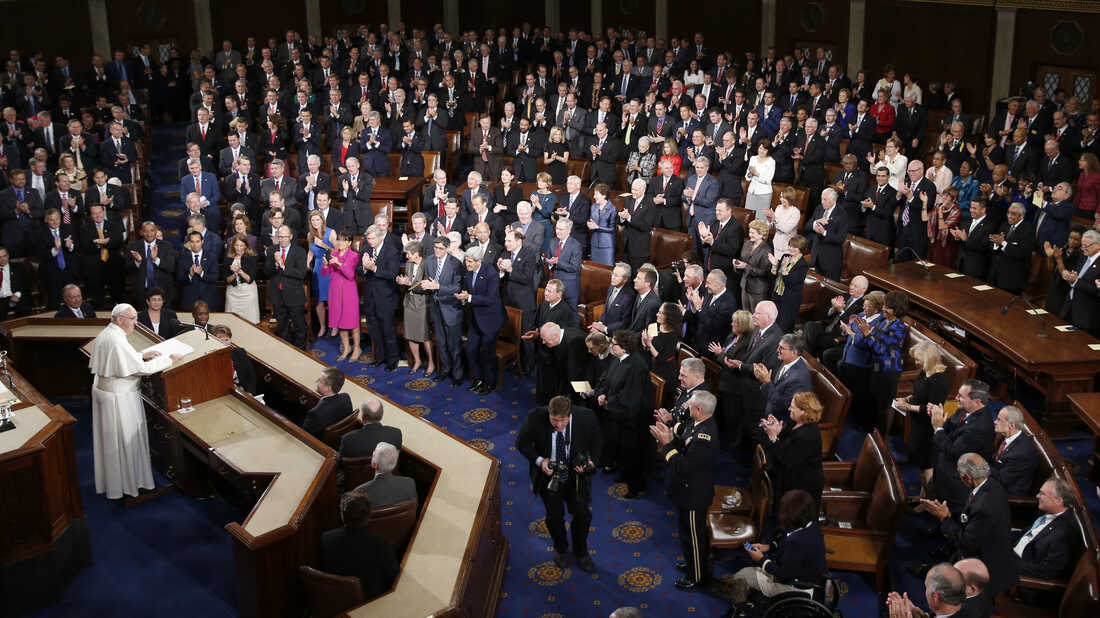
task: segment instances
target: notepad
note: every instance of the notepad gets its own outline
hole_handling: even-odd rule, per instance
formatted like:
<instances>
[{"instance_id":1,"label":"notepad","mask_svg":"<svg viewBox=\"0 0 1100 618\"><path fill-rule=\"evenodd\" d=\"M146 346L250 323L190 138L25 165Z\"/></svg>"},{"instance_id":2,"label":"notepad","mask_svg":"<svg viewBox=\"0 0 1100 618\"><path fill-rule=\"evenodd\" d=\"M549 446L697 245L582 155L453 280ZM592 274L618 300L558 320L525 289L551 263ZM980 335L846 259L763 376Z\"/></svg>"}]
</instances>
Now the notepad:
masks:
<instances>
[{"instance_id":1,"label":"notepad","mask_svg":"<svg viewBox=\"0 0 1100 618\"><path fill-rule=\"evenodd\" d=\"M1088 347L1092 350L1096 351L1100 351L1100 343L1096 343L1098 344L1089 344Z\"/></svg>"},{"instance_id":2,"label":"notepad","mask_svg":"<svg viewBox=\"0 0 1100 618\"><path fill-rule=\"evenodd\" d=\"M409 179L409 177L407 176L402 176L397 180L402 181L410 180Z\"/></svg>"},{"instance_id":3,"label":"notepad","mask_svg":"<svg viewBox=\"0 0 1100 618\"><path fill-rule=\"evenodd\" d=\"M1032 198L1032 203L1040 208L1044 206L1045 202L1043 193L1039 191L1034 191Z\"/></svg>"},{"instance_id":4,"label":"notepad","mask_svg":"<svg viewBox=\"0 0 1100 618\"><path fill-rule=\"evenodd\" d=\"M168 356L175 354L181 356L185 356L193 352L195 348L177 339L168 339L149 347L142 351L142 355L146 352L153 351L159 352L161 355Z\"/></svg>"},{"instance_id":5,"label":"notepad","mask_svg":"<svg viewBox=\"0 0 1100 618\"><path fill-rule=\"evenodd\" d=\"M945 277L954 279L955 278L966 276L962 273L954 272L951 273L947 273L946 272Z\"/></svg>"},{"instance_id":6,"label":"notepad","mask_svg":"<svg viewBox=\"0 0 1100 618\"><path fill-rule=\"evenodd\" d=\"M571 381L571 387L579 394L583 394L593 389L588 381Z\"/></svg>"},{"instance_id":7,"label":"notepad","mask_svg":"<svg viewBox=\"0 0 1100 618\"><path fill-rule=\"evenodd\" d=\"M1049 313L1045 309L1038 308L1034 309L1029 309L1025 312L1032 315L1043 315Z\"/></svg>"},{"instance_id":8,"label":"notepad","mask_svg":"<svg viewBox=\"0 0 1100 618\"><path fill-rule=\"evenodd\" d=\"M651 338L656 337L659 333L658 324L654 323L650 323L647 328L647 335Z\"/></svg>"},{"instance_id":9,"label":"notepad","mask_svg":"<svg viewBox=\"0 0 1100 618\"><path fill-rule=\"evenodd\" d=\"M631 193L627 192L629 193L623 193L619 194L619 197L622 198L631 197Z\"/></svg>"},{"instance_id":10,"label":"notepad","mask_svg":"<svg viewBox=\"0 0 1100 618\"><path fill-rule=\"evenodd\" d=\"M973 286L973 289L977 291L988 291L994 289L993 287L988 285L982 284L983 285L979 285Z\"/></svg>"},{"instance_id":11,"label":"notepad","mask_svg":"<svg viewBox=\"0 0 1100 618\"><path fill-rule=\"evenodd\" d=\"M932 262L921 260L919 260L915 262L921 266L926 268L930 268L936 265Z\"/></svg>"},{"instance_id":12,"label":"notepad","mask_svg":"<svg viewBox=\"0 0 1100 618\"><path fill-rule=\"evenodd\" d=\"M1077 330L1075 326L1071 325L1060 325L1055 327L1055 329L1061 332L1072 332Z\"/></svg>"}]
</instances>

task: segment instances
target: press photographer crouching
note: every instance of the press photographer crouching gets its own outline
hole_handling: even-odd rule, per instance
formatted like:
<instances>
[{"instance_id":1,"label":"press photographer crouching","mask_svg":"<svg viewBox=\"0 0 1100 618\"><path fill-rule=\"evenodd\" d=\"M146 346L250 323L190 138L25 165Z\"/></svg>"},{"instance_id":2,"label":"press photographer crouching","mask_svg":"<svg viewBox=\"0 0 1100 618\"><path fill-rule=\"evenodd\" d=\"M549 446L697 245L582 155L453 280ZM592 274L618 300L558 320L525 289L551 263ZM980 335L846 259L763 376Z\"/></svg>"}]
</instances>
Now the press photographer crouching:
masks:
<instances>
[{"instance_id":1,"label":"press photographer crouching","mask_svg":"<svg viewBox=\"0 0 1100 618\"><path fill-rule=\"evenodd\" d=\"M535 408L529 413L516 439L516 449L529 460L533 492L542 499L546 509L546 525L554 543L554 562L563 569L568 563L568 543L565 532L564 511L568 509L573 518L571 526L574 556L578 567L587 572L594 572L595 567L587 549L587 539L590 523L591 479L600 456L602 441L598 423L595 414L587 408L573 406L568 397L559 395L550 399L548 406Z\"/></svg>"}]
</instances>

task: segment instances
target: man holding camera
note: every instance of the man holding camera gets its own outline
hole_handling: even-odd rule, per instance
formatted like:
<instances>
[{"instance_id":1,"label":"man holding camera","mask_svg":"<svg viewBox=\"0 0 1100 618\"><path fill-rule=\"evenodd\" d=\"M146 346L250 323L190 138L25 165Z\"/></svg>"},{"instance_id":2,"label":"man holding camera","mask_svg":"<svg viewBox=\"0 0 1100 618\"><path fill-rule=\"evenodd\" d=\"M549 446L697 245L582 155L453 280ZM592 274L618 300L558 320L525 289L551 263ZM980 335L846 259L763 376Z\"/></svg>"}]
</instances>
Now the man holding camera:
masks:
<instances>
[{"instance_id":1,"label":"man holding camera","mask_svg":"<svg viewBox=\"0 0 1100 618\"><path fill-rule=\"evenodd\" d=\"M595 567L587 549L587 539L591 517L589 506L591 498L591 475L595 472L601 449L602 440L595 414L587 408L574 407L568 397L559 395L551 399L548 406L536 408L529 413L516 439L516 448L529 460L533 491L541 497L546 508L546 525L554 543L554 561L560 569L566 567L568 543L565 532L564 509L568 508L573 518L572 524L573 550L579 569L594 573Z\"/></svg>"}]
</instances>

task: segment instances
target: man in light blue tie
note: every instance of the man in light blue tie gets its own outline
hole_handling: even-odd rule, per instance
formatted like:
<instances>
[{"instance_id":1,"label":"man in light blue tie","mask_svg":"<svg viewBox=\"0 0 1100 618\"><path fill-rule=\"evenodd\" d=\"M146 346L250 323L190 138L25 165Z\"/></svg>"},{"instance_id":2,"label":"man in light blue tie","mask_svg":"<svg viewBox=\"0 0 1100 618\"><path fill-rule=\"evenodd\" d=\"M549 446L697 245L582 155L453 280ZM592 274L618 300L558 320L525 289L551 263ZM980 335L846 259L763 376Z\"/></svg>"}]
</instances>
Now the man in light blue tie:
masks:
<instances>
[{"instance_id":1,"label":"man in light blue tie","mask_svg":"<svg viewBox=\"0 0 1100 618\"><path fill-rule=\"evenodd\" d=\"M1040 514L1031 527L1018 538L1013 547L1019 573L1025 576L1045 579L1068 578L1077 561L1081 548L1076 544L1077 528L1071 514L1065 515L1074 503L1074 492L1066 481L1053 476L1041 486L1037 496Z\"/></svg>"}]
</instances>

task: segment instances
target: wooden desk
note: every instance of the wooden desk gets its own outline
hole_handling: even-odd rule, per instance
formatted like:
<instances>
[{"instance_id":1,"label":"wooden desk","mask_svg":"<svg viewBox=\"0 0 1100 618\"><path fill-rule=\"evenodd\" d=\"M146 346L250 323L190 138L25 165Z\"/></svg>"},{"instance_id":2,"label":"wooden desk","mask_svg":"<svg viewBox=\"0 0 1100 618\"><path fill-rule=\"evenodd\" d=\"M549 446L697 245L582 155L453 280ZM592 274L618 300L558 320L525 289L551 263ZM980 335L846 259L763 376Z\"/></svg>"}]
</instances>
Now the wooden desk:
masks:
<instances>
[{"instance_id":1,"label":"wooden desk","mask_svg":"<svg viewBox=\"0 0 1100 618\"><path fill-rule=\"evenodd\" d=\"M1088 478L1094 482L1100 482L1100 393L1091 392L1069 393L1068 398L1071 408L1088 427L1093 434L1093 449L1088 461Z\"/></svg>"},{"instance_id":2,"label":"wooden desk","mask_svg":"<svg viewBox=\"0 0 1100 618\"><path fill-rule=\"evenodd\" d=\"M335 453L291 424L271 410L239 392L206 405L219 408L217 413L200 404L192 414L157 413L157 426L150 425L151 448L154 435L179 434L178 438L164 439L165 448L187 448L189 454L181 459L191 465L205 455L207 465L243 490L259 494L257 504L243 524L229 523L226 528L234 540L240 613L246 616L300 616L302 608L296 570L299 564L315 564L321 531L338 525L313 523L311 505L327 500L328 466ZM373 395L383 401L386 423L403 431L403 450L439 469L422 502L420 519L402 563L402 570L390 592L350 612L351 616L494 616L507 555L507 542L502 533L498 461L368 389L348 380L343 388L356 404ZM299 409L311 407L319 395L310 387L325 364L233 314L212 313L211 324L227 324L234 332L233 342L246 349L253 360L268 403L279 397ZM59 344L68 336L69 354L100 330L107 320L75 322L25 318L0 324L0 330L10 342L26 351L46 338ZM319 474L309 475L317 456L306 452L324 453ZM153 341L142 334L134 342L140 349ZM189 471L180 469L172 474L183 481ZM292 445L297 454L277 452ZM304 465L305 471L287 471L291 466ZM336 518L336 505L328 511Z\"/></svg>"},{"instance_id":3,"label":"wooden desk","mask_svg":"<svg viewBox=\"0 0 1100 618\"><path fill-rule=\"evenodd\" d=\"M0 401L12 401L15 428L0 434L0 615L16 615L46 606L59 596L78 571L91 565L90 538L84 515L76 465L72 426L77 422L64 408L51 404L14 369L10 369L11 389L4 383Z\"/></svg>"},{"instance_id":4,"label":"wooden desk","mask_svg":"<svg viewBox=\"0 0 1100 618\"><path fill-rule=\"evenodd\" d=\"M402 181L399 177L376 177L373 184L372 199L395 200L405 200L407 204L407 209L403 215L406 221L412 214L421 210L421 191L425 181L424 177L409 177ZM396 217L391 212L391 224Z\"/></svg>"},{"instance_id":5,"label":"wooden desk","mask_svg":"<svg viewBox=\"0 0 1100 618\"><path fill-rule=\"evenodd\" d=\"M938 265L931 268L928 280L924 268L912 261L884 268L863 271L872 286L890 291L901 290L908 294L912 311L927 318L945 320L965 330L968 336L959 343L973 347L983 354L991 356L1046 394L1046 424L1066 426L1067 418L1073 423L1066 402L1067 394L1091 390L1093 379L1100 367L1100 352L1089 348L1089 344L1100 344L1098 340L1080 331L1062 332L1054 328L1067 323L1052 314L1030 315L1025 303L1017 301L1002 314L1001 309L1015 297L1011 293L995 288L983 292L973 289L984 282L965 276L951 278L944 276L955 271ZM1046 322L1045 337L1040 336L1041 327L1040 317ZM948 339L960 340L947 334Z\"/></svg>"}]
</instances>

